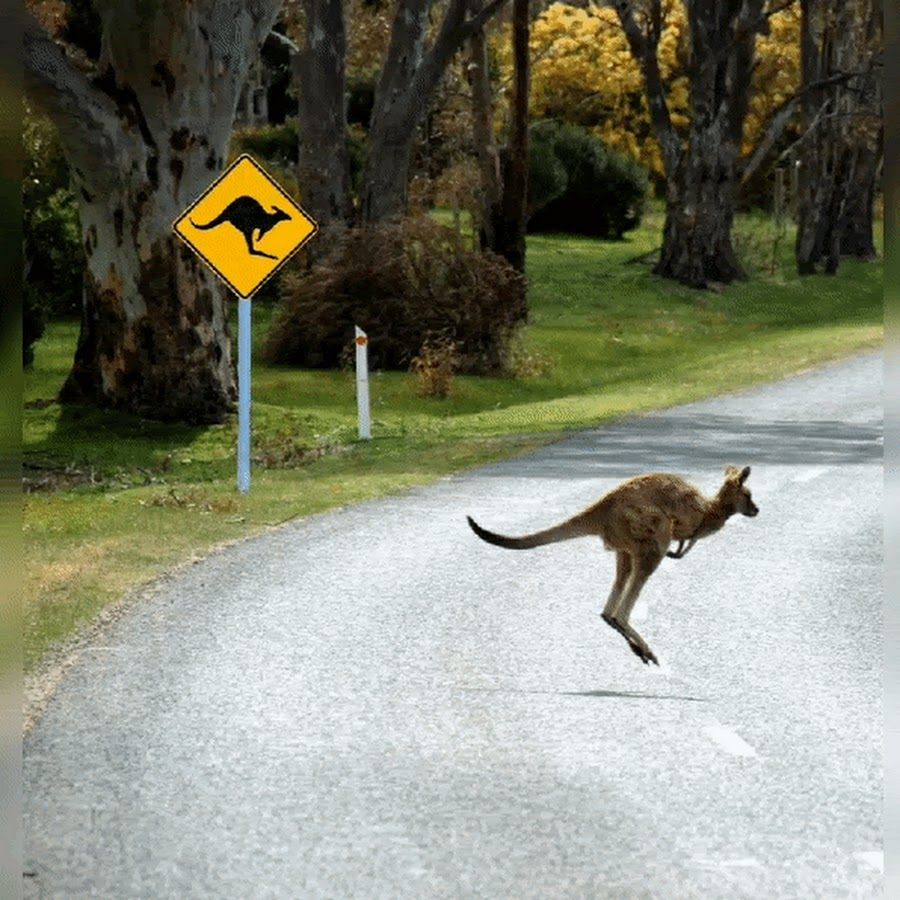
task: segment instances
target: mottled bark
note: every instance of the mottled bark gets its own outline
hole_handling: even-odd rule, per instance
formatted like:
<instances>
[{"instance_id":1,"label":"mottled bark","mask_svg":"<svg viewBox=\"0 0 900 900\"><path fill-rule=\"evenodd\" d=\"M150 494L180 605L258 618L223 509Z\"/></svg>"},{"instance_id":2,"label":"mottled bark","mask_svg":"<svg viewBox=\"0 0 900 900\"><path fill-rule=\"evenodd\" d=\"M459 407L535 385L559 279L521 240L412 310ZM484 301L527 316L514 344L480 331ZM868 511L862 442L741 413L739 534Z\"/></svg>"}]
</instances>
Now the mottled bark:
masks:
<instances>
[{"instance_id":1,"label":"mottled bark","mask_svg":"<svg viewBox=\"0 0 900 900\"><path fill-rule=\"evenodd\" d=\"M713 282L726 283L746 277L734 250L731 237L736 190L734 169L736 148L722 138L717 129L706 127L691 133L691 149L683 158L674 176L668 180L667 204L662 247L654 273L693 287L702 288Z\"/></svg>"},{"instance_id":2,"label":"mottled bark","mask_svg":"<svg viewBox=\"0 0 900 900\"><path fill-rule=\"evenodd\" d=\"M223 169L236 105L251 59L277 15L278 0L242 4L236 0L164 0L151 4L107 0L96 4L104 32L97 65L77 61L30 19L25 34L26 87L57 124L77 197L86 260L81 331L72 369L60 398L111 407L151 418L195 422L219 422L230 412L235 392L223 286L172 233L172 223Z\"/></svg>"}]
</instances>

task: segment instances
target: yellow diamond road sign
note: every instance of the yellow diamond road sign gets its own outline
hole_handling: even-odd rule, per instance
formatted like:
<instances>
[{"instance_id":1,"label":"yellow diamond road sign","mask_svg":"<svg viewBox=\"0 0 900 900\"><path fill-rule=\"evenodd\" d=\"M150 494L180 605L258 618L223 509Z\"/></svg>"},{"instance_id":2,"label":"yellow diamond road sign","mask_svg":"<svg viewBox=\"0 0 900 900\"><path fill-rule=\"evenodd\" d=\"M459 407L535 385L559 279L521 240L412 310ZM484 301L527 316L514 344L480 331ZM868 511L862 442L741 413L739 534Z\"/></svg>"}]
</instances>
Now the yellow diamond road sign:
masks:
<instances>
[{"instance_id":1,"label":"yellow diamond road sign","mask_svg":"<svg viewBox=\"0 0 900 900\"><path fill-rule=\"evenodd\" d=\"M242 298L248 298L318 231L317 223L247 154L238 158L173 224L174 231Z\"/></svg>"}]
</instances>

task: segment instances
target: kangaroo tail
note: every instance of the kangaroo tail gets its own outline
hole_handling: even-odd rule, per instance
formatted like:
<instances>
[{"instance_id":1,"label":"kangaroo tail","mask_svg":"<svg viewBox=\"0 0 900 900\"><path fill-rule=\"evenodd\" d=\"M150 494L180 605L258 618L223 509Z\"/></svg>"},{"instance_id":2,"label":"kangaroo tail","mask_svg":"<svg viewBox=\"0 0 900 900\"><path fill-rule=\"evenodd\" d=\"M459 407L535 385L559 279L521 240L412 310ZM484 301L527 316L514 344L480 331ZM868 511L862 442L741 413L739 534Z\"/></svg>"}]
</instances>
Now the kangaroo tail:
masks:
<instances>
[{"instance_id":1,"label":"kangaroo tail","mask_svg":"<svg viewBox=\"0 0 900 900\"><path fill-rule=\"evenodd\" d=\"M192 226L201 230L208 230L222 223L225 219L220 216L206 224L199 224L190 219L189 220Z\"/></svg>"},{"instance_id":2,"label":"kangaroo tail","mask_svg":"<svg viewBox=\"0 0 900 900\"><path fill-rule=\"evenodd\" d=\"M479 526L471 517L467 516L468 523L477 536L489 543L509 549L529 549L548 544L576 538L594 533L578 521L578 517L569 520L551 528L520 537L510 537L494 533Z\"/></svg>"}]
</instances>

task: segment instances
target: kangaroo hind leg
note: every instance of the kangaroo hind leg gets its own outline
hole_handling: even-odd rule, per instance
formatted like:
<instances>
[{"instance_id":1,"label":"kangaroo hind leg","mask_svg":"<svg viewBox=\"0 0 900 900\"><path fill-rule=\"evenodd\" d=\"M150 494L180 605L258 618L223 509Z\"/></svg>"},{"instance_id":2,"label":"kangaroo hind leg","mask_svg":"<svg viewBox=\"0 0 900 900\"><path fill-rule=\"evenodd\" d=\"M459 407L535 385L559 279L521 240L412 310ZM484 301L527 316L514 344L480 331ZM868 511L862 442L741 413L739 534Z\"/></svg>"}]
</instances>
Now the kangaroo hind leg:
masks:
<instances>
[{"instance_id":1,"label":"kangaroo hind leg","mask_svg":"<svg viewBox=\"0 0 900 900\"><path fill-rule=\"evenodd\" d=\"M626 639L631 650L646 664L651 657L656 662L651 650L635 631L627 623L627 616L623 621L620 617L619 611L625 590L632 574L633 564L631 554L620 550L617 554L617 566L615 580L610 594L602 614L603 620Z\"/></svg>"},{"instance_id":2,"label":"kangaroo hind leg","mask_svg":"<svg viewBox=\"0 0 900 900\"><path fill-rule=\"evenodd\" d=\"M602 614L603 620L617 631L624 636L624 632L616 619L616 613L623 593L631 573L632 565L631 555L623 551L618 551L616 555L616 574L614 583Z\"/></svg>"},{"instance_id":3,"label":"kangaroo hind leg","mask_svg":"<svg viewBox=\"0 0 900 900\"><path fill-rule=\"evenodd\" d=\"M646 582L659 565L665 554L665 548L654 547L645 549L633 557L631 571L627 584L620 596L617 607L613 615L615 626L627 640L631 649L647 665L650 661L659 666L657 658L647 643L629 623L629 618L640 593Z\"/></svg>"}]
</instances>

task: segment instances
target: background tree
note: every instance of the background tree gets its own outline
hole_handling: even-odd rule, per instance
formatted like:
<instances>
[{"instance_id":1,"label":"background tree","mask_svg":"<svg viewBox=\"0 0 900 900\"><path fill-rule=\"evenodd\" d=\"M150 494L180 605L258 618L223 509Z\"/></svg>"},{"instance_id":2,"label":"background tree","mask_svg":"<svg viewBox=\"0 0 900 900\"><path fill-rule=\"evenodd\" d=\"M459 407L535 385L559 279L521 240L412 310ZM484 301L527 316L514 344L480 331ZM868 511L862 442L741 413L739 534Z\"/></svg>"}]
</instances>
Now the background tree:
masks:
<instances>
[{"instance_id":1,"label":"background tree","mask_svg":"<svg viewBox=\"0 0 900 900\"><path fill-rule=\"evenodd\" d=\"M513 0L510 49L512 56L512 89L509 93L509 139L504 153L500 153L494 135L494 117L487 46L483 29L473 36L471 47L471 81L473 106L473 136L478 157L481 182L481 207L480 214L482 247L502 255L519 273L525 273L525 240L529 168L530 32L529 0ZM475 0L474 6L480 6L480 0ZM522 318L527 313L523 307Z\"/></svg>"},{"instance_id":2,"label":"background tree","mask_svg":"<svg viewBox=\"0 0 900 900\"><path fill-rule=\"evenodd\" d=\"M686 149L674 128L658 57L664 19L661 0L652 0L639 6L636 0L617 0L614 4L630 47L641 68L653 127L661 147L666 175L666 214L662 250L654 273L694 287L705 287L710 281L727 282L746 277L733 248L731 236L744 122L748 111L756 35L768 30L768 19L763 13L763 0L692 0L686 4L689 36L689 92L690 122Z\"/></svg>"},{"instance_id":3,"label":"background tree","mask_svg":"<svg viewBox=\"0 0 900 900\"><path fill-rule=\"evenodd\" d=\"M615 10L605 6L575 7L556 2L537 19L532 32L533 75L532 80L532 115L537 119L552 119L586 128L607 145L633 157L652 173L657 184L665 187L665 168L659 143L651 122L641 68L632 54ZM662 6L661 30L657 48L659 75L664 87L671 124L681 140L686 139L689 120L686 62L686 12L680 3L667 0Z\"/></svg>"},{"instance_id":4,"label":"background tree","mask_svg":"<svg viewBox=\"0 0 900 900\"><path fill-rule=\"evenodd\" d=\"M531 45L533 64L531 106L534 119L553 119L585 127L608 146L634 157L648 170L655 186L664 194L666 181L665 163L651 120L641 68L632 54L616 11L608 6L575 7L555 2L533 24ZM795 101L800 80L800 17L798 4L791 4L769 16L769 32L757 36L748 110L743 131L743 158L753 156L752 171L744 172L749 163L740 165L744 182L757 172L764 178L777 155L797 137L797 107ZM690 121L689 58L690 47L686 6L679 0L663 0L661 30L657 51L660 76L673 129L683 144L688 142ZM501 48L504 70L510 66ZM774 118L779 117L778 128L771 128Z\"/></svg>"},{"instance_id":5,"label":"background tree","mask_svg":"<svg viewBox=\"0 0 900 900\"><path fill-rule=\"evenodd\" d=\"M469 15L469 0L451 0L429 47L425 46L428 34L433 0L398 0L387 54L375 91L363 181L362 214L365 221L372 223L401 217L406 211L410 157L416 129L431 105L440 82L450 61L459 49L505 4L506 0L490 0L474 15Z\"/></svg>"},{"instance_id":6,"label":"background tree","mask_svg":"<svg viewBox=\"0 0 900 900\"><path fill-rule=\"evenodd\" d=\"M299 140L297 177L303 192L303 204L321 227L324 240L309 249L314 255L321 252L333 228L343 228L351 219L350 171L347 137L346 94L347 85L346 74L347 40L343 0L301 0L291 4L303 18L296 29L300 46L294 45L291 57L293 83L298 102Z\"/></svg>"},{"instance_id":7,"label":"background tree","mask_svg":"<svg viewBox=\"0 0 900 900\"><path fill-rule=\"evenodd\" d=\"M340 0L293 0L287 4L298 47L293 60L299 104L298 119L301 164L299 175L307 204L312 214L332 223L340 217L370 223L400 219L406 213L412 153L419 128L432 108L440 85L452 58L468 39L505 4L507 0L490 0L470 16L469 0L449 0L438 23L434 23L435 0L396 0L390 19L387 4L349 3L353 18L348 23ZM364 161L359 180L359 206L354 210L346 173L354 160L346 145L348 116L359 122L361 107L367 114ZM348 54L354 71L353 84L347 81ZM383 56L379 53L387 34L388 40ZM352 107L345 102L348 86ZM367 32L361 22L373 25ZM371 61L381 55L376 68Z\"/></svg>"},{"instance_id":8,"label":"background tree","mask_svg":"<svg viewBox=\"0 0 900 900\"><path fill-rule=\"evenodd\" d=\"M470 59L467 72L472 101L472 135L479 176L477 221L482 248L496 246L494 223L502 201L502 185L500 149L495 135L495 118L489 49L487 37L487 26L476 31L471 38L469 51ZM471 0L472 12L477 13L482 7L482 0Z\"/></svg>"},{"instance_id":9,"label":"background tree","mask_svg":"<svg viewBox=\"0 0 900 900\"><path fill-rule=\"evenodd\" d=\"M800 194L798 202L798 228L795 251L799 274L814 273L821 264L828 273L836 273L842 253L870 259L876 255L872 234L872 212L882 156L881 85L876 71L880 58L882 35L880 3L869 0L842 2L835 0L800 0L803 14L802 58L804 91L801 105L806 134L800 146Z\"/></svg>"},{"instance_id":10,"label":"background tree","mask_svg":"<svg viewBox=\"0 0 900 900\"><path fill-rule=\"evenodd\" d=\"M66 16L27 17L24 53L26 89L57 125L78 203L82 242L86 259L81 327L73 368L60 394L63 400L91 402L158 419L217 423L230 411L234 392L224 286L172 233L171 224L224 167L237 99L254 54L275 20L280 0L198 0L189 4L176 0L150 2L97 0L91 9L96 18L81 45L56 39ZM33 4L39 15L47 12L46 5Z\"/></svg>"}]
</instances>

